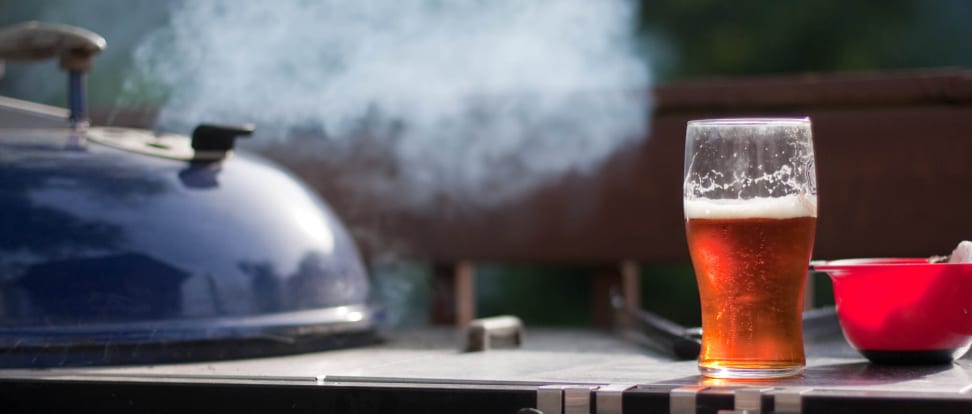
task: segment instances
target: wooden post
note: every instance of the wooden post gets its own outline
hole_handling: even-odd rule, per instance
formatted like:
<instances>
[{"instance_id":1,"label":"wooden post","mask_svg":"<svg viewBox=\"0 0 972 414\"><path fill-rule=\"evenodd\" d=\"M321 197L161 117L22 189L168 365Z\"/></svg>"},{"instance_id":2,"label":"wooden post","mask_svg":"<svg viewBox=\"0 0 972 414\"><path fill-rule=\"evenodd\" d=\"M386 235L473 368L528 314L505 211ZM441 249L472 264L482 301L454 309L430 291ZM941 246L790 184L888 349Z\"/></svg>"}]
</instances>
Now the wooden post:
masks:
<instances>
[{"instance_id":1,"label":"wooden post","mask_svg":"<svg viewBox=\"0 0 972 414\"><path fill-rule=\"evenodd\" d=\"M476 302L475 293L475 276L474 265L468 261L461 261L457 263L435 263L432 267L430 294L430 321L437 325L454 325L462 327L467 326L475 317Z\"/></svg>"},{"instance_id":2,"label":"wooden post","mask_svg":"<svg viewBox=\"0 0 972 414\"><path fill-rule=\"evenodd\" d=\"M455 298L455 312L456 316L455 321L456 326L465 327L476 317L475 273L473 264L467 261L463 261L457 264L455 276L456 280L454 294Z\"/></svg>"},{"instance_id":3,"label":"wooden post","mask_svg":"<svg viewBox=\"0 0 972 414\"><path fill-rule=\"evenodd\" d=\"M608 330L614 327L615 321L623 325L631 322L626 317L616 318L610 302L611 288L617 289L624 300L626 308L636 310L641 308L641 288L640 271L636 261L626 260L617 263L613 266L599 270L593 275L591 304L592 320L593 324L597 329Z\"/></svg>"},{"instance_id":4,"label":"wooden post","mask_svg":"<svg viewBox=\"0 0 972 414\"><path fill-rule=\"evenodd\" d=\"M640 268L637 262L632 260L625 260L620 263L621 281L621 294L625 302L626 308L635 311L640 310L642 305L641 278ZM626 317L617 320L623 327L634 325L634 321Z\"/></svg>"}]
</instances>

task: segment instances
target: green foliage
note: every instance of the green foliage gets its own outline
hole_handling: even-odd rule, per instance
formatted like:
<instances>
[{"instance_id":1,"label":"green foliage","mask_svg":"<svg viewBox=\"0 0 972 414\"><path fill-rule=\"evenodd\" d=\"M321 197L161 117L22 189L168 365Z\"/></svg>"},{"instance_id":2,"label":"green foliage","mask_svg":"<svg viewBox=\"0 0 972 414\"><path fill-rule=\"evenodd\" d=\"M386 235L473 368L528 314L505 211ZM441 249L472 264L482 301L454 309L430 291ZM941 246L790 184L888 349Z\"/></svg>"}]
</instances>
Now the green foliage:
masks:
<instances>
[{"instance_id":1,"label":"green foliage","mask_svg":"<svg viewBox=\"0 0 972 414\"><path fill-rule=\"evenodd\" d=\"M662 78L764 74L790 72L872 70L944 66L969 66L972 59L972 3L959 0L924 2L905 0L888 0L877 2L862 2L835 0L792 2L694 0L682 1L655 1L643 0L641 30L648 37L658 37L669 43L670 59L655 66Z\"/></svg>"},{"instance_id":2,"label":"green foliage","mask_svg":"<svg viewBox=\"0 0 972 414\"><path fill-rule=\"evenodd\" d=\"M874 2L827 0L797 2L690 0L641 0L640 28L645 52L649 57L658 78L667 79L823 71L878 70L951 66L972 66L972 3L962 0L938 0L931 2L908 0L887 0ZM150 106L164 103L168 95L154 79L133 79L133 65L138 46L168 22L170 2L147 0L94 0L78 1L56 0L0 0L0 27L28 20L39 20L77 25L91 29L109 38L109 47L97 61L89 82L92 107L112 107L122 105ZM55 64L35 65L25 69L11 63L6 78L0 78L0 94L63 106L64 94ZM59 79L52 83L43 79Z\"/></svg>"},{"instance_id":3,"label":"green foliage","mask_svg":"<svg viewBox=\"0 0 972 414\"><path fill-rule=\"evenodd\" d=\"M524 265L476 265L477 316L492 316L500 314L511 314L520 317L527 326L575 326L590 327L592 322L591 305L591 289L593 268L582 267Z\"/></svg>"},{"instance_id":4,"label":"green foliage","mask_svg":"<svg viewBox=\"0 0 972 414\"><path fill-rule=\"evenodd\" d=\"M647 310L669 319L685 326L701 326L701 308L694 271L691 265L687 264L669 264L647 265L641 267L642 297L642 307Z\"/></svg>"}]
</instances>

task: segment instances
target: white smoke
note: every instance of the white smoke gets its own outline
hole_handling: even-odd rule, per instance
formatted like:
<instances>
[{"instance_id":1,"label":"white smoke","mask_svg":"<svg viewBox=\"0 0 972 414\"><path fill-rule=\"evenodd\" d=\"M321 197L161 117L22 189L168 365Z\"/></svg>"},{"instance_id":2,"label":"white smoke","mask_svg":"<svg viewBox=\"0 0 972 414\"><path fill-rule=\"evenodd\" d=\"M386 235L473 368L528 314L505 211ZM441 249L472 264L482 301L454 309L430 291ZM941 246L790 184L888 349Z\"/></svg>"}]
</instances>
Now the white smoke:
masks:
<instances>
[{"instance_id":1,"label":"white smoke","mask_svg":"<svg viewBox=\"0 0 972 414\"><path fill-rule=\"evenodd\" d=\"M161 129L187 130L198 122L255 122L262 142L285 138L296 131L312 131L327 144L300 150L306 152L321 148L320 159L349 157L355 140L365 138L380 145L394 167L393 173L367 176L380 181L360 188L394 189L414 206L442 197L480 204L507 201L567 172L585 173L626 144L645 136L649 111L649 65L636 52L637 3L623 0L448 0L224 1L187 1L175 4L169 26L155 32L136 51L133 85L148 79L160 83L169 91L159 119Z\"/></svg>"}]
</instances>

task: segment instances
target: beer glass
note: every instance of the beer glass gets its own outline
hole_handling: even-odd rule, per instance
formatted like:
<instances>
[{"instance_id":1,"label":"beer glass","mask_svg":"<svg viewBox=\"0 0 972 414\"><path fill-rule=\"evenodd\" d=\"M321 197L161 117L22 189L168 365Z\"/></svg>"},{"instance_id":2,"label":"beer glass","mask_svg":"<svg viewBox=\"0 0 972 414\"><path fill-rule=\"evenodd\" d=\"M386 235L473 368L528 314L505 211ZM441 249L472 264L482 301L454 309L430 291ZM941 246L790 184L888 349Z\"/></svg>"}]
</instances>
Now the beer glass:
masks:
<instances>
[{"instance_id":1,"label":"beer glass","mask_svg":"<svg viewBox=\"0 0 972 414\"><path fill-rule=\"evenodd\" d=\"M689 121L687 127L684 171L683 202L687 239L701 299L703 335L698 367L703 375L716 378L772 378L800 374L805 366L802 332L802 309L807 270L813 245L817 213L814 159L810 120L781 118L754 119L720 119Z\"/></svg>"}]
</instances>

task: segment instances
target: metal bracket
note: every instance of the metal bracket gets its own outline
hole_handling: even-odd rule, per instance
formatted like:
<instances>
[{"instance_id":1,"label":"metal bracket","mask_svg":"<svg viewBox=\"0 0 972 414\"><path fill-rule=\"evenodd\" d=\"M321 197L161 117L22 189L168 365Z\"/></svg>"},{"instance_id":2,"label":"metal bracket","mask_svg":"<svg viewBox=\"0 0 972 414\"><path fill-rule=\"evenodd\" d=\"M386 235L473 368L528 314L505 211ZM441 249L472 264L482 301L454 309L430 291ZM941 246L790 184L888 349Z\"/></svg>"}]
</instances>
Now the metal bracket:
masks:
<instances>
[{"instance_id":1,"label":"metal bracket","mask_svg":"<svg viewBox=\"0 0 972 414\"><path fill-rule=\"evenodd\" d=\"M599 388L596 386L589 386L575 385L564 387L564 409L563 414L591 414L591 393Z\"/></svg>"},{"instance_id":2,"label":"metal bracket","mask_svg":"<svg viewBox=\"0 0 972 414\"><path fill-rule=\"evenodd\" d=\"M774 394L774 412L781 414L802 414L802 401L803 395L808 393L813 390L812 388L800 387L795 387L791 388L778 389Z\"/></svg>"},{"instance_id":3,"label":"metal bracket","mask_svg":"<svg viewBox=\"0 0 972 414\"><path fill-rule=\"evenodd\" d=\"M547 385L538 387L537 392L537 409L546 414L559 414L563 413L563 391L564 385Z\"/></svg>"},{"instance_id":4,"label":"metal bracket","mask_svg":"<svg viewBox=\"0 0 972 414\"><path fill-rule=\"evenodd\" d=\"M635 385L627 384L613 384L599 387L596 392L596 414L623 414L623 393L630 389L635 388Z\"/></svg>"},{"instance_id":5,"label":"metal bracket","mask_svg":"<svg viewBox=\"0 0 972 414\"><path fill-rule=\"evenodd\" d=\"M629 384L612 384L604 386L574 385L548 385L537 387L537 409L546 414L591 414L591 392L596 397L595 414L623 414L623 393L638 386ZM783 388L745 386L738 388L723 389L732 392L734 401L733 410L720 410L718 414L758 414L766 412L763 403L763 397L769 395L773 397L773 413L786 414L800 414L802 410L802 396L813 389L804 387L791 387ZM672 389L669 393L669 414L694 414L698 411L697 397L699 393L712 387L700 385L689 385Z\"/></svg>"},{"instance_id":6,"label":"metal bracket","mask_svg":"<svg viewBox=\"0 0 972 414\"><path fill-rule=\"evenodd\" d=\"M599 389L599 386L585 385L547 385L538 387L537 392L537 409L545 414L591 414L591 393Z\"/></svg>"},{"instance_id":7,"label":"metal bracket","mask_svg":"<svg viewBox=\"0 0 972 414\"><path fill-rule=\"evenodd\" d=\"M706 386L693 385L695 386L685 386L673 389L669 395L669 414L695 414L697 405L696 402L696 397L699 391L709 388Z\"/></svg>"},{"instance_id":8,"label":"metal bracket","mask_svg":"<svg viewBox=\"0 0 972 414\"><path fill-rule=\"evenodd\" d=\"M758 414L763 412L762 398L764 394L774 389L772 388L746 387L733 390L734 402L734 410L720 410L719 414Z\"/></svg>"}]
</instances>

